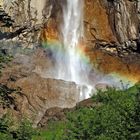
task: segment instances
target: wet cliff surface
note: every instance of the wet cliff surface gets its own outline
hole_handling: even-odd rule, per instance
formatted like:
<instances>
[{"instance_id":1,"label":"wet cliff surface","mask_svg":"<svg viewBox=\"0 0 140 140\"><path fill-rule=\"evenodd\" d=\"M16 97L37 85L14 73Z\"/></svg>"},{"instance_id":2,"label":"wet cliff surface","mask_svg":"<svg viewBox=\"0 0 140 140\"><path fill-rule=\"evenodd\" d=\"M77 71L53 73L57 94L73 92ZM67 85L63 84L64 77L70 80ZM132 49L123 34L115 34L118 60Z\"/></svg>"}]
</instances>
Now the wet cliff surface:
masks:
<instances>
[{"instance_id":1,"label":"wet cliff surface","mask_svg":"<svg viewBox=\"0 0 140 140\"><path fill-rule=\"evenodd\" d=\"M1 49L15 56L14 57L13 61L3 70L0 82L10 88L20 88L21 90L19 95L13 95L15 99L17 109L15 110L13 114L19 116L27 115L30 119L32 116L37 124L43 116L46 110L53 107L70 108L76 105L79 100L79 92L75 83L54 79L46 78L54 72L47 69L54 66L54 61L49 59L50 53L45 50L42 46L42 42L52 40L59 41L60 27L62 20L62 6L66 4L66 0L17 0L9 1L5 0L0 2L1 6L0 13L0 45ZM90 63L104 74L116 73L121 76L127 78L134 83L138 82L140 79L140 55L139 20L140 2L133 0L85 0L84 11L84 20L85 38L84 42L85 46L85 53L90 59ZM1 112L4 113L10 109L1 108ZM11 106L10 110L14 110Z\"/></svg>"}]
</instances>

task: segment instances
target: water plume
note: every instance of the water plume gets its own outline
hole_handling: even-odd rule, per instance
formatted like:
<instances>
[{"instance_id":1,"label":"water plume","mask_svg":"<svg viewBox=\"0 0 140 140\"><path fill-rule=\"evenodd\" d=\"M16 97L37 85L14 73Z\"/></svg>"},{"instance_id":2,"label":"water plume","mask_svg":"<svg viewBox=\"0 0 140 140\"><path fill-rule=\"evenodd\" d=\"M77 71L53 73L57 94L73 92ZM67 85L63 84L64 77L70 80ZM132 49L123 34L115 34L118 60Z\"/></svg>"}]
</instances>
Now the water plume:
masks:
<instances>
[{"instance_id":1,"label":"water plume","mask_svg":"<svg viewBox=\"0 0 140 140\"><path fill-rule=\"evenodd\" d=\"M63 47L65 53L61 58L58 54L56 61L57 59L58 75L57 79L63 79L67 81L73 81L77 84L81 86L81 96L87 96L83 94L83 91L88 91L88 89L91 91L92 88L88 88L90 87L88 79L88 75L91 69L88 61L89 60L84 60L88 62L84 62L83 59L81 59L81 56L83 52L79 52L81 51L81 48L84 43L84 35L83 16L83 11L84 1L78 0L67 0L66 6L65 4L63 7L63 23L61 24L61 28ZM80 98L84 98L86 97L82 97ZM84 89L83 87L84 85Z\"/></svg>"}]
</instances>

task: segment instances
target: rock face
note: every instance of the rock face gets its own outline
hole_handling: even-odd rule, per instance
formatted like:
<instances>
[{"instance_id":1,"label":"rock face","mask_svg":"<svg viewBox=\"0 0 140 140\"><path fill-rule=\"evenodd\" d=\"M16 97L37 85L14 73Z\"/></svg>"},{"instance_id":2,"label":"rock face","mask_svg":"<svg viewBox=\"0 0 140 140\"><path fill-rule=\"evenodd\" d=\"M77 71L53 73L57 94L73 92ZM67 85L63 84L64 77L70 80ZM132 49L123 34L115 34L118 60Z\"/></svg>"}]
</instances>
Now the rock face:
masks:
<instances>
[{"instance_id":1,"label":"rock face","mask_svg":"<svg viewBox=\"0 0 140 140\"><path fill-rule=\"evenodd\" d=\"M39 118L43 116L45 111L50 108L55 107L66 108L70 108L74 107L79 100L79 91L77 87L74 83L70 82L61 81L61 80L48 79L44 79L39 76L35 74L34 74L28 77L24 78L23 78L19 80L15 83L14 87L20 87L22 90L24 98L21 100L17 98L18 109L22 112L20 112L23 116L25 115L26 116L27 115L28 117L33 119L33 118L38 122Z\"/></svg>"},{"instance_id":2,"label":"rock face","mask_svg":"<svg viewBox=\"0 0 140 140\"><path fill-rule=\"evenodd\" d=\"M41 119L39 123L38 122L37 126L42 127L46 127L48 123L50 120L58 121L62 120L60 121L64 120L63 121L66 119L65 110L61 108L55 107L53 108L51 108L47 110L46 111L44 115Z\"/></svg>"},{"instance_id":3,"label":"rock face","mask_svg":"<svg viewBox=\"0 0 140 140\"><path fill-rule=\"evenodd\" d=\"M32 24L42 24L43 18L42 12L45 4L47 2L44 0L40 0L42 1L36 0L22 0L24 1L16 0L8 1L10 0L4 0L3 5L3 6L7 13L9 13L11 17L15 20L15 25L19 25L19 26L23 25L28 22L30 22Z\"/></svg>"},{"instance_id":4,"label":"rock face","mask_svg":"<svg viewBox=\"0 0 140 140\"><path fill-rule=\"evenodd\" d=\"M87 39L90 41L94 41L99 40L108 42L115 41L116 41L116 37L114 36L110 25L109 20L106 9L104 1L96 0L92 1L94 0L86 0L85 3L85 16L84 14L85 30L87 31L85 31Z\"/></svg>"},{"instance_id":5,"label":"rock face","mask_svg":"<svg viewBox=\"0 0 140 140\"><path fill-rule=\"evenodd\" d=\"M99 48L101 45L101 48L111 52L123 54L128 54L133 52L137 52L138 48L137 41L139 38L139 2L135 1L125 0L114 1L106 0L85 0L84 11L85 34L85 35L87 43L87 46L91 48L96 46ZM58 2L58 0L55 0L51 2L46 4L45 8L46 8L45 14L48 15L48 21L44 29L47 34L51 35L50 30L54 29L54 32L59 32L60 21L61 23L62 21L62 5L66 4L65 3L65 2L66 1L62 0ZM57 39L56 34L55 36L51 36L52 39ZM49 36L44 37L47 39L48 37ZM55 25L55 29L54 27L53 25ZM50 23L51 20L51 25Z\"/></svg>"},{"instance_id":6,"label":"rock face","mask_svg":"<svg viewBox=\"0 0 140 140\"><path fill-rule=\"evenodd\" d=\"M88 39L90 42L89 43L93 45L93 42L98 47L101 45L105 50L116 53L117 54L118 52L120 56L121 54L125 55L129 53L137 51L138 47L136 41L138 39L139 35L139 29L138 6L138 2L134 1L124 0L115 1L103 0L104 1L96 0L94 1L90 0L86 0L85 3L85 11L86 35Z\"/></svg>"},{"instance_id":7,"label":"rock face","mask_svg":"<svg viewBox=\"0 0 140 140\"><path fill-rule=\"evenodd\" d=\"M116 38L118 42L121 43L125 42L129 40L133 40L137 38L138 36L138 25L139 23L138 18L137 7L137 3L136 1L122 0L116 1L102 0L104 1L97 0L93 1L91 0L87 0L85 8L86 8L86 14L85 18L87 22L88 22L92 25L91 27L93 32L92 33L95 37L95 39L105 40L106 41L115 41ZM93 16L88 16L88 15L92 15ZM92 11L90 10L88 9L92 9Z\"/></svg>"},{"instance_id":8,"label":"rock face","mask_svg":"<svg viewBox=\"0 0 140 140\"><path fill-rule=\"evenodd\" d=\"M115 53L123 53L127 54L131 52L135 52L138 51L137 41L139 38L139 1L121 0L117 1L103 0L85 0L84 12L85 34L87 41L87 46L90 47L96 46L98 45L108 51L112 51ZM14 21L13 25L10 32L14 32L16 34L11 38L16 37L15 40L18 40L22 42L24 47L33 47L33 43L39 42L40 34L43 26L43 33L46 28L49 35L41 38L45 37L46 40L48 36L54 38L58 39L58 35L52 36L50 30L54 30L55 34L59 33L59 28L62 21L62 5L66 4L66 0L55 0L51 1L47 0L25 0L21 1L17 0L10 1L6 0L0 3L5 11Z\"/></svg>"},{"instance_id":9,"label":"rock face","mask_svg":"<svg viewBox=\"0 0 140 140\"><path fill-rule=\"evenodd\" d=\"M139 23L138 16L137 12L138 12L137 2L135 1L125 0L121 0L119 1L114 1L114 3L108 3L110 7L109 11L108 11L109 13L111 26L117 38L120 43L126 42L130 40L135 40L138 36L138 27ZM114 22L114 26L113 28L113 24Z\"/></svg>"},{"instance_id":10,"label":"rock face","mask_svg":"<svg viewBox=\"0 0 140 140\"><path fill-rule=\"evenodd\" d=\"M14 97L16 107L16 111L15 111L18 117L21 116L21 117L26 116L31 119L32 117L32 121L36 124L44 114L47 109L54 107L66 108L70 108L74 107L79 100L80 98L80 93L79 89L76 84L72 82L68 82L60 80L53 79L47 78L42 78L47 76L47 70L45 76L43 69L47 69L47 67L51 67L51 63L49 59L47 59L47 55L45 55L46 53L41 50L38 50L37 52L30 54L30 58L26 55L22 56L21 55L16 58L3 70L2 75L0 79L0 83L7 86L11 89L17 89L19 93L15 93L11 95ZM27 59L22 59L25 58Z\"/></svg>"},{"instance_id":11,"label":"rock face","mask_svg":"<svg viewBox=\"0 0 140 140\"><path fill-rule=\"evenodd\" d=\"M3 10L4 8L5 13L7 13L11 18L14 21L12 27L10 27L10 30L6 30L2 28L4 31L1 38L3 39L7 39L11 44L12 41L12 46L16 46L17 44L17 43L21 45L23 49L24 48L32 48L39 44L39 40L41 27L43 27L43 21L44 19L42 13L45 4L45 0L40 1L32 0L24 0L22 1L18 0L14 0L8 1L10 0L5 0L1 3Z\"/></svg>"},{"instance_id":12,"label":"rock face","mask_svg":"<svg viewBox=\"0 0 140 140\"><path fill-rule=\"evenodd\" d=\"M92 101L94 100L90 98L88 99L87 99L78 103L74 108L69 108L71 109L66 108L62 109L63 108L54 107L47 110L46 111L44 115L41 119L39 123L38 122L37 126L40 127L46 128L48 124L49 121L65 121L67 117L67 113L69 112L73 112L74 111L78 108L89 107L89 108L94 107L100 106L100 103L96 103Z\"/></svg>"}]
</instances>

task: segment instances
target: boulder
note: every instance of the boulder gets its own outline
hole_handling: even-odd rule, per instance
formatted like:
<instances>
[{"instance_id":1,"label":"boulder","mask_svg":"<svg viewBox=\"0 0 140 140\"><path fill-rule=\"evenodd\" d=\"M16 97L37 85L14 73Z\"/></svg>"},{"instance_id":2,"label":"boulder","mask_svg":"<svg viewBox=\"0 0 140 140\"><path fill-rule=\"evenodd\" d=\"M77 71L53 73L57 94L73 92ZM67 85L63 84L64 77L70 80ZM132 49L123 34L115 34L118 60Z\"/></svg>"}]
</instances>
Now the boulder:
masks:
<instances>
[{"instance_id":1,"label":"boulder","mask_svg":"<svg viewBox=\"0 0 140 140\"><path fill-rule=\"evenodd\" d=\"M40 76L34 73L34 74L31 75L27 77L20 79L13 84L14 87L19 87L23 90L21 90L22 99L20 95L17 99L17 102L18 108L20 112L23 116L26 116L27 115L28 117L33 119L34 118L37 122L47 109L54 107L66 108L70 108L74 107L79 99L79 90L76 85L75 83L71 82L61 81L63 80L49 79L41 78Z\"/></svg>"},{"instance_id":2,"label":"boulder","mask_svg":"<svg viewBox=\"0 0 140 140\"><path fill-rule=\"evenodd\" d=\"M48 108L56 107L65 108L69 108L74 107L79 100L80 96L80 91L78 87L75 83L61 80L57 79L49 78L49 74L52 78L51 73L52 75L51 70L53 68L53 64L52 60L48 57L47 53L41 49L39 49L34 52L33 51L30 55L22 54L17 54L13 60L13 61L9 63L9 64L6 68L2 70L2 75L0 78L0 83L4 85L6 85L10 88L15 89L17 89L17 95L16 93L12 94L15 100L16 108L17 113L18 111L21 118L25 116L32 119L35 122L39 120L40 118Z\"/></svg>"},{"instance_id":3,"label":"boulder","mask_svg":"<svg viewBox=\"0 0 140 140\"><path fill-rule=\"evenodd\" d=\"M95 88L98 90L102 90L103 91L107 90L110 86L108 84L104 83L99 83L95 85Z\"/></svg>"}]
</instances>

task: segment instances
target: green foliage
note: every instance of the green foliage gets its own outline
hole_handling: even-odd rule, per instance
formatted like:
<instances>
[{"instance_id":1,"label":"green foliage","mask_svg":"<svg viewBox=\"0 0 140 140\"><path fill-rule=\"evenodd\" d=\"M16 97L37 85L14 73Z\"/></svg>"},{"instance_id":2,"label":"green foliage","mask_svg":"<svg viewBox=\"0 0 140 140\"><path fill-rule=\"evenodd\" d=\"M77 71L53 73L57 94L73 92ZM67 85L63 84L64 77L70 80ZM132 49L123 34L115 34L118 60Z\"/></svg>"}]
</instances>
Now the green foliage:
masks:
<instances>
[{"instance_id":1,"label":"green foliage","mask_svg":"<svg viewBox=\"0 0 140 140\"><path fill-rule=\"evenodd\" d=\"M98 102L102 103L98 106L94 108L82 108L75 111L71 114L68 117L68 126L66 134L66 140L79 140L77 139L86 140L116 140L120 139L121 140L136 140L140 138L140 120L137 118L140 118L139 108L140 100L138 101L140 95L140 91L136 92L132 94L129 90L123 91L120 90L118 91L114 89L108 89L110 90L104 92L100 91L99 90L98 94L93 96L93 102Z\"/></svg>"},{"instance_id":2,"label":"green foliage","mask_svg":"<svg viewBox=\"0 0 140 140\"><path fill-rule=\"evenodd\" d=\"M48 124L48 128L47 131L43 130L40 130L40 132L38 136L33 137L33 140L62 140L64 135L65 127L65 126L64 122L51 122Z\"/></svg>"},{"instance_id":3,"label":"green foliage","mask_svg":"<svg viewBox=\"0 0 140 140\"><path fill-rule=\"evenodd\" d=\"M66 123L60 123L59 126L55 125L54 127L54 123L49 124L51 125L53 129L49 129L48 131L44 132L46 135L45 139L40 139L43 140L59 140L60 136L60 140L136 140L140 139L140 89L138 85L125 91L113 89L108 89L108 91L98 91L97 95L92 96L93 102L93 103L97 102L99 104L95 107L91 107L89 108L85 107L79 108L74 111L67 114L67 119ZM61 135L57 138L58 133ZM58 127L63 126L61 129ZM60 131L62 132L64 133L60 133Z\"/></svg>"},{"instance_id":4,"label":"green foliage","mask_svg":"<svg viewBox=\"0 0 140 140\"><path fill-rule=\"evenodd\" d=\"M1 69L5 67L5 63L6 64L11 61L13 57L12 56L5 53L2 53L0 50L0 71L1 73Z\"/></svg>"},{"instance_id":5,"label":"green foliage","mask_svg":"<svg viewBox=\"0 0 140 140\"><path fill-rule=\"evenodd\" d=\"M5 114L1 119L0 117L0 132L2 133L6 133L8 131L9 127L8 128L9 121L6 116Z\"/></svg>"},{"instance_id":6,"label":"green foliage","mask_svg":"<svg viewBox=\"0 0 140 140\"><path fill-rule=\"evenodd\" d=\"M9 88L5 85L0 84L0 105L2 105L4 107L10 107L10 105L15 105L14 98L10 95L17 90L14 89L11 89Z\"/></svg>"},{"instance_id":7,"label":"green foliage","mask_svg":"<svg viewBox=\"0 0 140 140\"><path fill-rule=\"evenodd\" d=\"M1 119L0 117L0 140L13 140L13 138L11 134L11 131L9 125L10 127L10 121L8 117L6 116L8 115L4 115Z\"/></svg>"},{"instance_id":8,"label":"green foliage","mask_svg":"<svg viewBox=\"0 0 140 140\"><path fill-rule=\"evenodd\" d=\"M37 135L37 133L36 129L33 128L31 123L29 121L25 120L24 120L20 123L18 127L13 130L12 127L12 125L10 121L9 116L8 118L5 114L0 120L0 140L32 140L32 137L35 135Z\"/></svg>"},{"instance_id":9,"label":"green foliage","mask_svg":"<svg viewBox=\"0 0 140 140\"><path fill-rule=\"evenodd\" d=\"M15 139L20 140L31 140L34 134L35 135L38 133L35 131L36 130L32 128L32 124L27 120L23 120L25 121L22 121L18 128L16 132L17 136L16 135L17 138Z\"/></svg>"}]
</instances>

